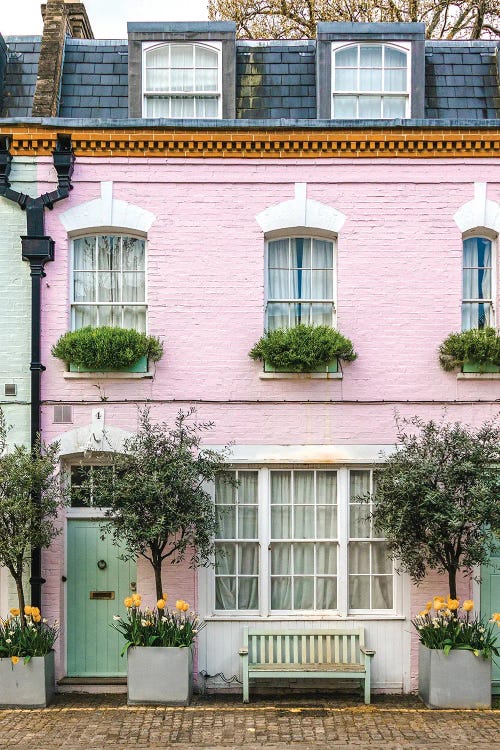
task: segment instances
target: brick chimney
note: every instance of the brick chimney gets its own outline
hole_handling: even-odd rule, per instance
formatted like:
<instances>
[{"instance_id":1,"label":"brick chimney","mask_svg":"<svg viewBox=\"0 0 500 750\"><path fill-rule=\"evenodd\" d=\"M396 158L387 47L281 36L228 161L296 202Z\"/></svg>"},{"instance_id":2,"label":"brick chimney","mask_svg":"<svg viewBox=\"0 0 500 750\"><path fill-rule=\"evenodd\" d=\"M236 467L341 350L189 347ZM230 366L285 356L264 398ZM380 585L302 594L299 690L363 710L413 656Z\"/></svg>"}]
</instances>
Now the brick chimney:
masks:
<instances>
[{"instance_id":1,"label":"brick chimney","mask_svg":"<svg viewBox=\"0 0 500 750\"><path fill-rule=\"evenodd\" d=\"M75 38L90 39L94 38L91 26L83 3L60 0L49 0L40 7L44 23L38 67L38 72L32 110L32 115L36 117L57 117L66 35Z\"/></svg>"}]
</instances>

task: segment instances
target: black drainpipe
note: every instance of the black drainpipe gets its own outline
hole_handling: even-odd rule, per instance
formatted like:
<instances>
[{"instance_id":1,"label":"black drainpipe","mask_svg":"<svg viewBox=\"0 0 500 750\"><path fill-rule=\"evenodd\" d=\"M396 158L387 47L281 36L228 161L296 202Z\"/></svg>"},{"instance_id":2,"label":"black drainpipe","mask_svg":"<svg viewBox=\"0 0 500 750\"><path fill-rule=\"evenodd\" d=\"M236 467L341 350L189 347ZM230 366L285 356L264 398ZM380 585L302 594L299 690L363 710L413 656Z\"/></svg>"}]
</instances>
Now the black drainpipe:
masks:
<instances>
[{"instance_id":1,"label":"black drainpipe","mask_svg":"<svg viewBox=\"0 0 500 750\"><path fill-rule=\"evenodd\" d=\"M8 179L10 171L12 158L7 137L0 137L0 195L16 203L26 212L27 224L27 235L21 236L22 250L22 259L30 263L31 289L31 360L30 364L31 378L31 448L35 449L41 430L41 373L46 369L41 362L41 280L45 276L44 267L47 262L53 261L55 244L52 238L44 234L44 216L45 208L52 209L55 203L68 197L72 188L71 181L75 159L69 134L58 134L56 147L53 153L53 161L58 177L58 186L56 190L35 198L11 189ZM41 587L45 580L41 575L41 548L33 548L31 560L31 602L34 606L41 607Z\"/></svg>"}]
</instances>

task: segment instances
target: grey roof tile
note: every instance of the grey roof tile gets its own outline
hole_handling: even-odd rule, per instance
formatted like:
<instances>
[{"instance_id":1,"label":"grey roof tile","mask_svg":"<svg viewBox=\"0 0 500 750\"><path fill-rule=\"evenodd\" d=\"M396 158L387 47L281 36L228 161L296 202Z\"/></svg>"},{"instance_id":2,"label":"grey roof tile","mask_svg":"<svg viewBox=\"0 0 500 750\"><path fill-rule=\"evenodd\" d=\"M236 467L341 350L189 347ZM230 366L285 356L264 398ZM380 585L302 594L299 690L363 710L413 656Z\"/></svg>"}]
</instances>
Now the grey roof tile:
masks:
<instances>
[{"instance_id":1,"label":"grey roof tile","mask_svg":"<svg viewBox=\"0 0 500 750\"><path fill-rule=\"evenodd\" d=\"M4 99L2 109L2 116L15 118L20 117L27 117L31 116L32 103L35 87L41 39L40 37L22 37L6 36L5 40L8 50L8 57L5 74Z\"/></svg>"}]
</instances>

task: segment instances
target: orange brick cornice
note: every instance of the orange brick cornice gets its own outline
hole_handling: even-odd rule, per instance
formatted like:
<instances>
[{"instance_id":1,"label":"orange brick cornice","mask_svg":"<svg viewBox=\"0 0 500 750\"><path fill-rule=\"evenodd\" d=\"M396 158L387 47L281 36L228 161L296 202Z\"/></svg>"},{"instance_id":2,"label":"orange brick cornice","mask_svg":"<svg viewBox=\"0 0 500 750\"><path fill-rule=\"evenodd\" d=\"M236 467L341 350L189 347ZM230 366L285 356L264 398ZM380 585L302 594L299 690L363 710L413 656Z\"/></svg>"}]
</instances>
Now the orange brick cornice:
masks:
<instances>
[{"instance_id":1,"label":"orange brick cornice","mask_svg":"<svg viewBox=\"0 0 500 750\"><path fill-rule=\"evenodd\" d=\"M159 127L120 129L107 128L91 130L74 128L22 125L11 126L1 125L0 134L9 135L11 152L18 156L37 156L50 155L55 147L57 133L70 133L76 157L166 157L281 158L370 157L437 158L462 156L473 157L500 157L500 128L457 129L437 128L403 128L363 130L359 129L289 129L285 127L254 129L182 129Z\"/></svg>"}]
</instances>

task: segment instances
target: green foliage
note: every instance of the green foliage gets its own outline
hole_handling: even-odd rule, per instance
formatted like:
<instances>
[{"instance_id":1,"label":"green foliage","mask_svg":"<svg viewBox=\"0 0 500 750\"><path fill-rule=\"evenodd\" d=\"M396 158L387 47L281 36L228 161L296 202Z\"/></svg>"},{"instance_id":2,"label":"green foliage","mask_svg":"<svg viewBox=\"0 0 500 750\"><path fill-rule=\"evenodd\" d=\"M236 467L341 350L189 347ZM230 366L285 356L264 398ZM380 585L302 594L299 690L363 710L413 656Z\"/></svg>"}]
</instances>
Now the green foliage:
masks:
<instances>
[{"instance_id":1,"label":"green foliage","mask_svg":"<svg viewBox=\"0 0 500 750\"><path fill-rule=\"evenodd\" d=\"M100 327L86 327L65 333L52 348L52 355L64 361L67 365L72 364L97 371L110 370L118 370L135 364L140 358L144 356L153 361L157 361L162 357L163 347L159 339L153 336L148 336L133 329L104 326Z\"/></svg>"},{"instance_id":2,"label":"green foliage","mask_svg":"<svg viewBox=\"0 0 500 750\"><path fill-rule=\"evenodd\" d=\"M451 333L441 345L439 351L439 359L441 367L446 371L451 371L462 367L465 361L475 362L479 365L495 365L500 366L500 336L495 328L489 327L482 329L472 329L458 333Z\"/></svg>"},{"instance_id":3,"label":"green foliage","mask_svg":"<svg viewBox=\"0 0 500 750\"><path fill-rule=\"evenodd\" d=\"M483 619L477 618L469 619L469 612L461 616L459 611L441 610L433 615L428 611L420 613L412 622L418 632L419 640L426 648L443 650L446 656L452 650L470 650L478 657L489 658L493 655L500 656L500 646L496 645L497 639L497 629L495 623L488 623Z\"/></svg>"},{"instance_id":4,"label":"green foliage","mask_svg":"<svg viewBox=\"0 0 500 750\"><path fill-rule=\"evenodd\" d=\"M129 648L137 646L142 647L191 647L194 643L196 636L205 625L204 621L200 620L196 614L166 608L150 610L149 608L141 609L135 606L127 608L127 618L122 618L116 615L113 619L112 627L122 634L125 639L125 645L122 651L122 657Z\"/></svg>"},{"instance_id":5,"label":"green foliage","mask_svg":"<svg viewBox=\"0 0 500 750\"><path fill-rule=\"evenodd\" d=\"M265 360L274 367L292 372L309 372L337 358L346 361L353 361L357 356L353 349L352 342L330 326L316 326L300 324L291 328L282 328L267 332L255 345L249 353L250 358L257 360Z\"/></svg>"},{"instance_id":6,"label":"green foliage","mask_svg":"<svg viewBox=\"0 0 500 750\"><path fill-rule=\"evenodd\" d=\"M23 658L26 664L33 657L45 656L51 651L58 636L59 629L57 625L50 625L43 621L39 615L31 612L32 608L27 606L24 620L18 615L9 617L4 621L0 619L0 658L13 657Z\"/></svg>"},{"instance_id":7,"label":"green foliage","mask_svg":"<svg viewBox=\"0 0 500 750\"><path fill-rule=\"evenodd\" d=\"M415 417L409 420L397 420L399 449L388 458L377 474L374 509L372 515L375 528L387 539L390 552L415 583L421 582L429 569L448 575L451 596L456 599L456 575L461 568L470 575L474 566L487 563L496 543L489 529L500 529L500 429L495 422L487 422L475 431L459 423L448 424L431 421L426 423Z\"/></svg>"},{"instance_id":8,"label":"green foliage","mask_svg":"<svg viewBox=\"0 0 500 750\"><path fill-rule=\"evenodd\" d=\"M15 446L10 450L5 450L7 428L0 408L0 448L4 447L4 452L0 454L0 565L7 568L16 582L20 612L24 613L23 571L29 562L31 547L47 548L61 530L56 523L59 508L66 500L67 493L58 473L58 444L44 445L39 439L32 450L24 446Z\"/></svg>"},{"instance_id":9,"label":"green foliage","mask_svg":"<svg viewBox=\"0 0 500 750\"><path fill-rule=\"evenodd\" d=\"M190 422L195 410L179 411L173 425L151 423L148 408L139 412L139 431L125 442L124 452L113 456L112 471L94 474L92 491L95 504L107 508L105 529L118 541L123 541L127 549L125 559L135 559L139 554L149 561L154 568L157 599L162 596L161 570L162 562L167 559L173 564L181 562L187 556L192 567L208 562L213 552L213 540L216 527L214 505L206 484L221 475L234 482L226 473L226 461L228 450L217 451L201 447L201 436L213 427L212 423ZM87 493L90 497L90 486Z\"/></svg>"}]
</instances>

